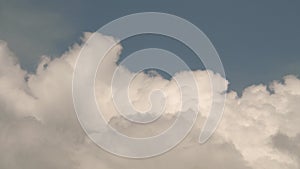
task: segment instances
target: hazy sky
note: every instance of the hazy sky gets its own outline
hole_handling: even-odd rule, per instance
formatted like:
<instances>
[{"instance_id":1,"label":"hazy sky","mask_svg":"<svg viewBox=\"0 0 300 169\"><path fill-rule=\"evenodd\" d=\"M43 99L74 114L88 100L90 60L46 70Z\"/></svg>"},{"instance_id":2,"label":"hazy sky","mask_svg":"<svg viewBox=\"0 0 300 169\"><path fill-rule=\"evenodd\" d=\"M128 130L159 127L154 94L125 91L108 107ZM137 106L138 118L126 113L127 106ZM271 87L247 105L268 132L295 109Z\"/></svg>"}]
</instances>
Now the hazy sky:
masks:
<instances>
[{"instance_id":1,"label":"hazy sky","mask_svg":"<svg viewBox=\"0 0 300 169\"><path fill-rule=\"evenodd\" d=\"M85 1L81 0L65 1L54 0L50 1L27 0L23 1L11 0L0 0L0 39L7 41L10 47L20 58L22 66L31 71L38 65L40 55L46 54L57 57L82 36L83 31L93 32L113 19L132 13L150 11L163 12L177 15L186 19L198 26L210 39L216 48L224 65L227 77L231 82L230 88L240 91L246 86L278 79L287 74L300 75L300 19L300 1L292 1L271 0L263 1L232 0L224 1L175 1L171 0L161 1L157 0L147 1L97 1L91 0ZM172 43L165 43L159 39L136 38L125 44L124 48L130 52L151 46L161 47L172 51L183 56L187 62L192 64L192 68L197 68L198 63L193 61L192 57Z\"/></svg>"}]
</instances>

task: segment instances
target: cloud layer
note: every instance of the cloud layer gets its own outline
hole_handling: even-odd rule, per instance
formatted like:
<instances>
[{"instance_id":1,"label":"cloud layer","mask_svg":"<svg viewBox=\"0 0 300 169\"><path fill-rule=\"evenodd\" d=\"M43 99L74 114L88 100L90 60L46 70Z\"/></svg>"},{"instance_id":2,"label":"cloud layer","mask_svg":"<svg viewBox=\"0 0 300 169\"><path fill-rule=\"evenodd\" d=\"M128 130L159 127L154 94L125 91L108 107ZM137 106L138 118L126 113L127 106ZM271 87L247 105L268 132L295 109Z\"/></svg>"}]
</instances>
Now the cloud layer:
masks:
<instances>
[{"instance_id":1,"label":"cloud layer","mask_svg":"<svg viewBox=\"0 0 300 169\"><path fill-rule=\"evenodd\" d=\"M105 117L116 129L128 135L142 137L156 134L162 131L174 121L175 114L180 110L177 106L184 102L191 102L195 99L200 102L199 107L200 114L195 126L187 138L179 145L169 152L159 156L142 160L134 160L117 157L106 152L95 145L85 134L78 121L73 107L72 96L72 77L76 58L80 51L82 46L75 44L64 54L59 58L51 60L47 56L43 56L35 74L31 74L21 69L17 59L4 42L0 42L0 152L0 168L9 169L61 168L80 169L151 168L185 168L189 169L200 168L216 169L221 168L244 168L261 169L265 168L282 169L299 169L300 151L300 129L299 125L300 119L299 107L300 97L300 80L296 77L291 75L284 77L282 81L275 81L268 85L254 85L246 88L240 98L234 91L228 92L223 118L213 137L206 143L201 145L197 142L200 130L210 109L211 101L211 89L208 74L222 82L228 83L222 77L209 71L179 72L174 76L190 84L187 73L193 73L197 80L199 98L180 99L179 91L174 81L165 79L159 76L151 76L143 73L137 74L130 89L130 96L136 108L141 111L146 110L151 102L140 98L148 98L153 89L162 89L166 95L166 105L164 114L160 120L150 125L140 126L128 122L119 116L110 99L112 95L109 89L109 80L113 71L117 67L116 62L123 47L117 45L109 54L99 71L96 83L96 94L99 106L106 112ZM115 39L95 33L96 39L87 45L90 51L98 51L100 46L109 45ZM127 78L135 74L122 66L122 77ZM87 32L81 41L85 42L91 34ZM123 92L122 85L116 92ZM220 86L219 93L221 94L224 89Z\"/></svg>"}]
</instances>

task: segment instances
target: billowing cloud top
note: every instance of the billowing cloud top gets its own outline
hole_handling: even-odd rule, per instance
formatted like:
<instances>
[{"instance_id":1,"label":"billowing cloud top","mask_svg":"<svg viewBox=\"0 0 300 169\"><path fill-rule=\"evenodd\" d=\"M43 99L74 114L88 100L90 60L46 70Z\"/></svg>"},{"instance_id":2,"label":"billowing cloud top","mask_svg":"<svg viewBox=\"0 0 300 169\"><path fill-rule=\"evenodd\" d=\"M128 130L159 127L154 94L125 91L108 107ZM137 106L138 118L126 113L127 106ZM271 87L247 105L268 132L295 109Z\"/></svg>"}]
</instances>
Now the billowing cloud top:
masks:
<instances>
[{"instance_id":1,"label":"billowing cloud top","mask_svg":"<svg viewBox=\"0 0 300 169\"><path fill-rule=\"evenodd\" d=\"M189 98L198 100L200 105L196 108L200 113L195 126L187 138L179 145L167 153L156 157L140 160L126 159L112 155L104 151L91 142L79 124L73 107L72 96L72 77L76 58L83 46L76 44L67 52L60 57L52 60L44 55L34 75L21 69L17 59L4 42L0 42L0 152L0 168L7 169L36 169L40 168L101 169L132 168L169 168L188 169L203 168L207 169L234 168L240 169L244 168L263 169L267 168L280 169L299 169L300 155L300 129L299 125L300 119L299 105L300 99L300 80L296 77L291 75L284 77L282 82L274 81L269 86L261 85L254 85L245 89L240 98L234 91L228 92L223 117L214 135L207 143L200 145L197 141L199 132L207 116L212 102L209 76L227 84L227 80L210 71L179 72L174 76L189 83L186 74L191 72L196 77L198 90L199 98ZM194 100L180 100L180 95L176 83L172 80L167 80L159 76L152 76L142 73L137 74L130 88L130 98L137 109L144 112L149 106L149 101L140 98L148 98L149 93L154 89L164 90L166 97L165 110L162 119L150 125L140 126L128 122L119 116L111 100L112 95L107 78L111 76L121 51L121 46L116 46L109 54L98 74L96 82L96 95L99 106L104 110L106 119L118 130L128 135L141 136L147 136L159 133L171 124L181 102L190 102ZM95 39L86 46L91 51L98 50L99 46L111 43L115 39L95 33ZM133 73L121 66L122 78L130 77ZM91 34L86 32L82 40L85 42ZM224 89L220 87L219 91L220 95ZM120 85L119 93L123 90Z\"/></svg>"}]
</instances>

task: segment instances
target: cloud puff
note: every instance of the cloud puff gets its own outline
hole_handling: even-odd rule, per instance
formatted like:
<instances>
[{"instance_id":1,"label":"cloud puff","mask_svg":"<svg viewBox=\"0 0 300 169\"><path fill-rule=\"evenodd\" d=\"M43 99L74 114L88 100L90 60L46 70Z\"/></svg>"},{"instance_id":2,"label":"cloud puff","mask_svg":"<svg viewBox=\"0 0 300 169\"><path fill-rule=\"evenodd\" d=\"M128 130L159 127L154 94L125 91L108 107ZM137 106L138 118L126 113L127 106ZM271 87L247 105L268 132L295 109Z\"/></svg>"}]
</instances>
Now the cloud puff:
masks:
<instances>
[{"instance_id":1,"label":"cloud puff","mask_svg":"<svg viewBox=\"0 0 300 169\"><path fill-rule=\"evenodd\" d=\"M300 80L292 75L284 77L282 81L275 81L268 85L256 85L246 88L240 98L234 91L228 92L224 114L219 126L212 138L206 143L202 145L197 143L199 132L208 113L212 102L211 91L208 74L222 82L228 83L225 79L210 71L178 72L175 77L191 83L187 77L186 73L193 73L197 80L199 98L190 98L182 102L191 102L196 99L201 103L196 109L200 111L200 115L193 130L183 142L169 152L156 157L140 160L126 159L109 154L98 147L86 136L78 121L73 107L72 96L72 77L76 58L82 47L77 44L73 45L70 50L58 58L51 60L48 56L43 57L35 73L31 74L21 69L15 56L8 48L6 42L0 42L0 152L0 168L9 169L59 168L82 169L149 168L186 168L190 169L199 168L217 169L222 168L246 168L261 169L265 168L284 169L299 169L299 159L300 115L299 111L300 91ZM179 91L174 81L165 79L159 76L151 76L143 73L137 74L130 89L130 96L136 108L142 111L149 107L149 100L140 98L147 98L153 89L162 89L166 94L166 106L165 113L160 120L151 125L141 126L130 123L119 116L111 100L112 94L109 89L109 81L122 48L119 44L110 52L99 71L96 83L96 94L99 105L104 110L106 118L114 128L128 135L141 136L157 134L170 125L174 119L180 103ZM105 46L113 42L113 38L95 34L96 39L86 46L91 52L99 50L99 46ZM126 78L135 74L122 66L122 77ZM86 42L91 33L86 33L81 41ZM218 90L221 95L224 88L220 86ZM118 93L124 90L121 85ZM106 71L101 74L101 69Z\"/></svg>"}]
</instances>

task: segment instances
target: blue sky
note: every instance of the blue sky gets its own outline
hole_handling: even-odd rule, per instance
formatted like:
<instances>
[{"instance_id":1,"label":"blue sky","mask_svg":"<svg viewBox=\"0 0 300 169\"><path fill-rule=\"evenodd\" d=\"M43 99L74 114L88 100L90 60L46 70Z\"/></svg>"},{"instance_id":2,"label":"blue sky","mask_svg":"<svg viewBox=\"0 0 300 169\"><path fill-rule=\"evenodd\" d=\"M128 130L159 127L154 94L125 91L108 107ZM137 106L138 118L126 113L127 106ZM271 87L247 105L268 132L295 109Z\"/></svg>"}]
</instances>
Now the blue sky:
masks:
<instances>
[{"instance_id":1,"label":"blue sky","mask_svg":"<svg viewBox=\"0 0 300 169\"><path fill-rule=\"evenodd\" d=\"M88 0L60 1L56 0L48 1L26 0L22 1L12 0L0 0L0 39L6 41L10 47L20 59L21 65L29 71L33 71L38 63L41 55L45 54L56 57L68 49L70 45L79 40L83 32L94 32L99 28L110 21L125 15L140 12L146 12L150 11L170 13L188 20L200 28L210 39L219 53L232 89L240 91L245 87L253 84L264 83L279 79L286 74L300 75L300 9L300 1L282 1L276 0L256 1L241 0L213 1L173 1L169 0L163 1L154 0L150 1L98 1ZM124 56L134 51L149 47L160 47L171 51L181 56L194 69L201 68L201 62L194 60L191 52L186 49L181 45L174 41L154 36L147 36L133 38L123 42L124 50Z\"/></svg>"},{"instance_id":2,"label":"blue sky","mask_svg":"<svg viewBox=\"0 0 300 169\"><path fill-rule=\"evenodd\" d=\"M300 31L300 0L195 0L191 1L161 0L117 1L81 0L0 0L0 165L0 169L64 169L117 169L121 168L190 169L200 168L215 169L223 168L238 169L299 169L300 163ZM189 76L187 72L179 73L170 81L155 76L155 72L149 71L151 77L126 71L121 66L119 73L113 74L118 66L113 64L120 48L115 48L107 59L99 67L98 76L92 82L90 74L97 64L80 66L80 63L95 63L83 56L74 67L75 61L79 48L74 48L61 59L51 60L42 56L57 58L70 49L71 45L79 42L83 34L86 39L90 34L85 32L94 32L107 23L126 15L140 12L160 12L172 14L188 20L204 32L214 45L218 52L230 84L226 99L222 83L227 81L217 75L212 76L215 92L211 91L206 71L198 71ZM159 48L168 50L181 57L193 70L204 69L203 65L189 48L174 39L163 36L147 34L131 37L121 42L123 47L121 59L134 52L147 48ZM81 55L102 52L111 44L113 40L96 33L95 38ZM187 137L167 153L165 143L175 143L186 133ZM216 133L204 144L198 144L201 139L214 131ZM168 59L159 59L159 64L172 63L172 68L180 68ZM156 58L147 59L129 64L139 67L144 60L150 63ZM266 91L267 85L255 85L262 83L266 84L279 79L270 86L271 92ZM16 63L10 51L14 51L21 65ZM133 159L129 157L141 158L148 155L157 155L153 158ZM121 135L126 137L123 142L117 138ZM193 127L189 133L187 126ZM73 75L74 68L78 74ZM246 91L242 89L251 85ZM115 130L121 133L110 133ZM34 73L39 63L39 69ZM234 91L238 91L239 98ZM297 76L284 76L292 74ZM33 74L27 75L27 71Z\"/></svg>"}]
</instances>

